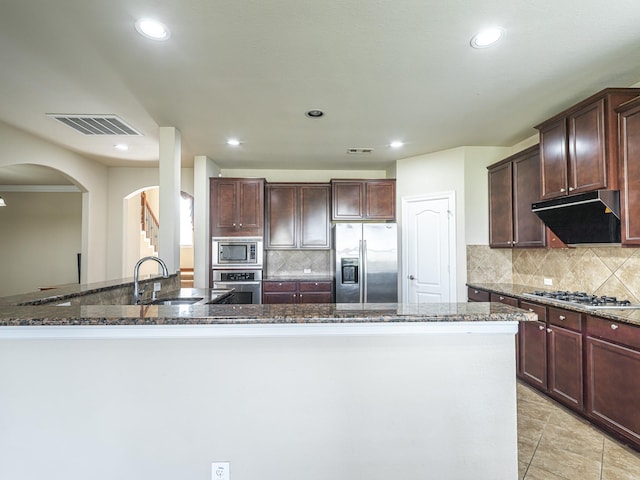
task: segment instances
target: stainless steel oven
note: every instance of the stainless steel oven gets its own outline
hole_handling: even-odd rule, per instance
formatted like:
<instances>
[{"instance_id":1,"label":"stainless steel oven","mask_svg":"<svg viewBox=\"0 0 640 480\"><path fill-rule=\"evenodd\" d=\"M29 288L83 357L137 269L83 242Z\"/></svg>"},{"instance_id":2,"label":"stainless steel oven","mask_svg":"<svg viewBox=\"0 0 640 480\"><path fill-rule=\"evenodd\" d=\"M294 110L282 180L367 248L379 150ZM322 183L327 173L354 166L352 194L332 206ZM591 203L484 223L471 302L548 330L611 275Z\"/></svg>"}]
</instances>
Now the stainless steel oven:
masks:
<instances>
[{"instance_id":1,"label":"stainless steel oven","mask_svg":"<svg viewBox=\"0 0 640 480\"><path fill-rule=\"evenodd\" d=\"M262 269L213 269L213 288L229 289L233 287L234 291L227 299L224 303L240 304L262 304Z\"/></svg>"},{"instance_id":2,"label":"stainless steel oven","mask_svg":"<svg viewBox=\"0 0 640 480\"><path fill-rule=\"evenodd\" d=\"M232 268L262 268L263 262L263 237L212 237L212 265L215 269L217 267Z\"/></svg>"}]
</instances>

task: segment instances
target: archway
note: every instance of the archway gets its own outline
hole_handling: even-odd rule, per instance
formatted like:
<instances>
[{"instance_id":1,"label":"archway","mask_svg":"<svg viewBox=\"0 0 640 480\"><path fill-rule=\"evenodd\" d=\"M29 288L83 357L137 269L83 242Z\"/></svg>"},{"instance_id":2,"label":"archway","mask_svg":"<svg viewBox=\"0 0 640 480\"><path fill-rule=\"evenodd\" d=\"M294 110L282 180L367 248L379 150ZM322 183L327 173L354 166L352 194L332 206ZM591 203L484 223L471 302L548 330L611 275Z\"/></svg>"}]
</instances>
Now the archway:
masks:
<instances>
[{"instance_id":1,"label":"archway","mask_svg":"<svg viewBox=\"0 0 640 480\"><path fill-rule=\"evenodd\" d=\"M3 274L0 278L0 297L80 282L82 273L81 262L83 231L83 193L67 175L51 167L33 164L20 164L0 166L0 194L8 206L0 208L0 262Z\"/></svg>"}]
</instances>

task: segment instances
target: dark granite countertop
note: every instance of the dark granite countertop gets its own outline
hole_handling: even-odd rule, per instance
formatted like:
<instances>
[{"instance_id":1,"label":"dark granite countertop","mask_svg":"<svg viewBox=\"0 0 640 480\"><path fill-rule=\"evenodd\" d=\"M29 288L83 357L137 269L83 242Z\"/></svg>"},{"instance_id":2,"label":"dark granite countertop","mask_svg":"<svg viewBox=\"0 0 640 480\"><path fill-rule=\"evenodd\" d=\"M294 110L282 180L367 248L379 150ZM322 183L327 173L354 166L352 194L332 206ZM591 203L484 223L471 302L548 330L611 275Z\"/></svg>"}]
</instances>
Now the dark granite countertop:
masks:
<instances>
[{"instance_id":1,"label":"dark granite countertop","mask_svg":"<svg viewBox=\"0 0 640 480\"><path fill-rule=\"evenodd\" d=\"M28 306L0 306L0 326L43 326L108 325L214 325L218 324L337 323L398 322L495 322L535 320L537 316L533 313L498 303L457 303L452 304L316 304L258 305L185 305L175 306L153 305L89 305L67 306L44 305Z\"/></svg>"},{"instance_id":2,"label":"dark granite countertop","mask_svg":"<svg viewBox=\"0 0 640 480\"><path fill-rule=\"evenodd\" d=\"M134 278L127 278L82 284L69 284L57 288L3 297L0 297L0 307L3 305L34 305L60 302L83 295L98 293L129 286L133 288ZM160 276L152 276L140 279L140 284L142 285L162 279ZM177 274L172 274L167 278L172 279L177 278Z\"/></svg>"},{"instance_id":3,"label":"dark granite countertop","mask_svg":"<svg viewBox=\"0 0 640 480\"><path fill-rule=\"evenodd\" d=\"M263 278L263 281L272 282L299 281L322 282L333 281L334 277L330 275L300 274L302 275L288 276L268 276Z\"/></svg>"},{"instance_id":4,"label":"dark granite countertop","mask_svg":"<svg viewBox=\"0 0 640 480\"><path fill-rule=\"evenodd\" d=\"M576 304L567 304L543 297L531 297L524 295L535 290L546 290L543 288L517 284L495 283L466 283L469 287L483 290L520 299L563 309L587 314L598 317L635 325L640 326L640 309L592 309Z\"/></svg>"}]
</instances>

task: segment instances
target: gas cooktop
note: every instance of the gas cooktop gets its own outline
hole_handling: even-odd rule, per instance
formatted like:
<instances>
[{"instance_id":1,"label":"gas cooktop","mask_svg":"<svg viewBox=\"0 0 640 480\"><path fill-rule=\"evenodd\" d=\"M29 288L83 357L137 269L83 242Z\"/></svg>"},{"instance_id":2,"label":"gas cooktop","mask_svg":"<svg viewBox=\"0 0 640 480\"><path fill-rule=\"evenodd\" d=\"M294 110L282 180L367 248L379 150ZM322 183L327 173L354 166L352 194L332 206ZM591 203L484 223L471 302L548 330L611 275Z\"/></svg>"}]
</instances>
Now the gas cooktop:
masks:
<instances>
[{"instance_id":1,"label":"gas cooktop","mask_svg":"<svg viewBox=\"0 0 640 480\"><path fill-rule=\"evenodd\" d=\"M584 292L554 291L534 291L525 295L532 298L545 298L557 301L563 303L582 306L588 309L621 309L640 308L640 304L633 304L628 300L620 300L615 297L609 296L599 296L588 294Z\"/></svg>"}]
</instances>

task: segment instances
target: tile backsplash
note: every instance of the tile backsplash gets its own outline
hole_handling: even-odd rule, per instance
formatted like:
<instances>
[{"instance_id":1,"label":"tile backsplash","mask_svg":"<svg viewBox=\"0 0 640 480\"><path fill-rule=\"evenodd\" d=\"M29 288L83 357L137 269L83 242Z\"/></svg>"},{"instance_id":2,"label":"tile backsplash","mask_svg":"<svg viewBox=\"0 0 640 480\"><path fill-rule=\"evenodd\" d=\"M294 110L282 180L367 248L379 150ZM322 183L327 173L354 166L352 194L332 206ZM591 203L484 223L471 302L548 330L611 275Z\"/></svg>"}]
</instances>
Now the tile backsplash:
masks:
<instances>
[{"instance_id":1,"label":"tile backsplash","mask_svg":"<svg viewBox=\"0 0 640 480\"><path fill-rule=\"evenodd\" d=\"M471 283L512 283L557 290L582 291L599 295L609 295L624 299L628 299L634 303L640 302L640 249L611 246L589 246L561 249L492 249L485 245L467 245L467 281ZM553 283L550 287L544 284L544 279L551 279Z\"/></svg>"},{"instance_id":2,"label":"tile backsplash","mask_svg":"<svg viewBox=\"0 0 640 480\"><path fill-rule=\"evenodd\" d=\"M265 257L265 276L272 278L277 277L327 276L333 276L332 259L331 250L267 250Z\"/></svg>"}]
</instances>

